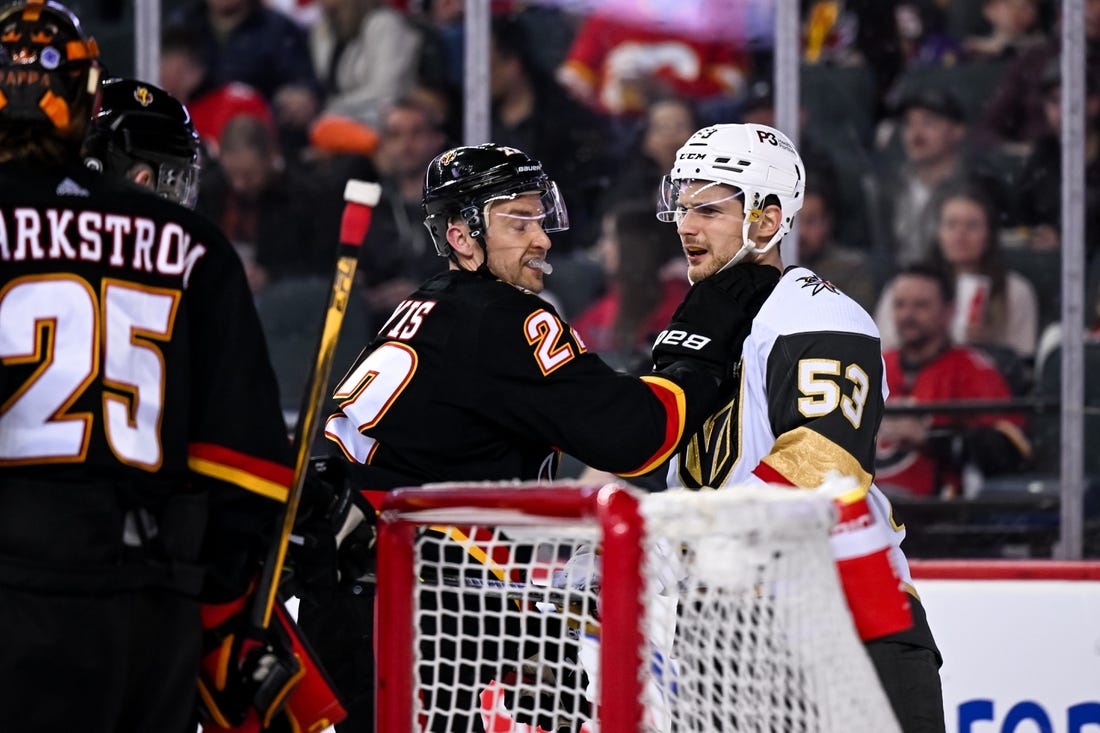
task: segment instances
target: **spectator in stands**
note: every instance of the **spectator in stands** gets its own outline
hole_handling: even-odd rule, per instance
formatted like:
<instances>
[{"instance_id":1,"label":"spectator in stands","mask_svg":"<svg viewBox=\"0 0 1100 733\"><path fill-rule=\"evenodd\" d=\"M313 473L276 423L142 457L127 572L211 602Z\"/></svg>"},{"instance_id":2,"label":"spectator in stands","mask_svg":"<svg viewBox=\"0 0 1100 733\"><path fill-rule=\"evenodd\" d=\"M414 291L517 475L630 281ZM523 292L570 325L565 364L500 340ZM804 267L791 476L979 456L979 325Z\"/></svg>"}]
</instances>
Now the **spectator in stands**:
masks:
<instances>
[{"instance_id":1,"label":"spectator in stands","mask_svg":"<svg viewBox=\"0 0 1100 733\"><path fill-rule=\"evenodd\" d=\"M1057 63L1060 56L1060 32L1056 30L1054 35L1043 43L1030 48L1019 55L1006 70L994 96L985 107L985 111L979 127L979 138L983 144L1001 146L1008 151L1026 154L1038 138L1047 132L1047 121L1044 105L1044 74L1052 62ZM1100 0L1084 0L1084 28L1086 48L1085 78L1100 79Z\"/></svg>"},{"instance_id":2,"label":"spectator in stands","mask_svg":"<svg viewBox=\"0 0 1100 733\"><path fill-rule=\"evenodd\" d=\"M577 249L592 241L598 228L597 200L609 165L606 154L610 136L604 119L568 97L534 60L530 53L534 45L531 30L511 16L497 16L492 19L490 68L491 138L496 144L523 150L542 161L555 161L555 175L570 214L570 229L554 242L557 254Z\"/></svg>"},{"instance_id":3,"label":"spectator in stands","mask_svg":"<svg viewBox=\"0 0 1100 733\"><path fill-rule=\"evenodd\" d=\"M648 104L641 125L627 147L617 157L623 161L618 173L613 175L600 206L602 211L607 212L619 202L642 199L653 202L657 200L659 183L664 174L673 167L677 151L701 124L695 107L690 100L682 97L668 97L654 100Z\"/></svg>"},{"instance_id":4,"label":"spectator in stands","mask_svg":"<svg viewBox=\"0 0 1100 733\"><path fill-rule=\"evenodd\" d=\"M611 365L639 375L649 370L649 351L655 337L670 321L674 310L690 288L678 238L673 232L656 221L653 214L654 204L650 199L623 202L604 215L597 250L608 285L604 295L580 314L573 322L573 327L589 349L596 351Z\"/></svg>"},{"instance_id":5,"label":"spectator in stands","mask_svg":"<svg viewBox=\"0 0 1100 733\"><path fill-rule=\"evenodd\" d=\"M322 15L310 30L309 41L313 64L324 90L324 100L320 114L348 117L375 128L380 127L382 111L415 84L420 35L401 13L380 0L320 0Z\"/></svg>"},{"instance_id":6,"label":"spectator in stands","mask_svg":"<svg viewBox=\"0 0 1100 733\"><path fill-rule=\"evenodd\" d=\"M423 223L422 198L424 172L434 157L445 149L447 142L434 110L417 97L409 96L397 101L383 114L379 146L375 159L381 177L382 196L373 213L371 226L360 255L362 266L360 270L365 286L364 292L371 321L381 325L398 303L422 281L446 268L446 263L438 254Z\"/></svg>"},{"instance_id":7,"label":"spectator in stands","mask_svg":"<svg viewBox=\"0 0 1100 733\"><path fill-rule=\"evenodd\" d=\"M169 26L162 35L159 65L161 84L166 91L185 105L191 114L194 126L209 154L216 157L218 152L218 141L225 124L236 115L247 114L262 120L274 131L275 126L273 113L267 101L256 89L242 82L233 81L225 83L218 83L210 73L199 45L199 39L190 29L178 26Z\"/></svg>"},{"instance_id":8,"label":"spectator in stands","mask_svg":"<svg viewBox=\"0 0 1100 733\"><path fill-rule=\"evenodd\" d=\"M895 16L905 69L912 69L924 67L952 67L962 60L964 52L961 42L948 32L946 14L942 4L932 0L904 0L895 4Z\"/></svg>"},{"instance_id":9,"label":"spectator in stands","mask_svg":"<svg viewBox=\"0 0 1100 733\"><path fill-rule=\"evenodd\" d=\"M865 66L871 72L876 108L873 113L876 119L887 112L884 106L887 93L904 64L894 4L877 0L847 0L843 4L832 0L802 0L802 28L803 60L809 64L826 64L841 67Z\"/></svg>"},{"instance_id":10,"label":"spectator in stands","mask_svg":"<svg viewBox=\"0 0 1100 733\"><path fill-rule=\"evenodd\" d=\"M1037 138L1020 177L1017 206L1019 223L1029 228L1028 246L1034 249L1058 249L1061 241L1061 138L1062 104L1061 74L1058 58L1048 63L1043 79L1043 106L1046 122L1045 132ZM1100 250L1100 174L1100 79L1089 76L1086 80L1085 119L1085 143L1082 153L1085 161L1086 258L1091 262Z\"/></svg>"},{"instance_id":11,"label":"spectator in stands","mask_svg":"<svg viewBox=\"0 0 1100 733\"><path fill-rule=\"evenodd\" d=\"M1030 282L1022 275L1005 267L997 234L995 210L988 195L978 186L963 182L945 189L935 203L932 218L937 231L927 260L955 277L955 290L967 293L967 302L959 302L955 320L950 324L953 342L972 346L1009 347L1019 358L1033 359L1037 342L1038 314L1037 296ZM896 279L884 289L875 313L884 349L901 345L901 335L894 327L899 317L894 311Z\"/></svg>"},{"instance_id":12,"label":"spectator in stands","mask_svg":"<svg viewBox=\"0 0 1100 733\"><path fill-rule=\"evenodd\" d=\"M893 490L919 496L953 497L968 492L979 477L1020 471L1031 458L1031 445L1024 431L1024 419L1019 413L936 412L912 415L889 414L891 406L958 400L1009 400L1011 390L993 364L976 351L953 344L950 333L953 316L954 285L949 274L931 265L913 265L899 273L890 292L893 329L898 335L898 348L883 350L889 394L886 414L879 429L876 462L876 480L884 490Z\"/></svg>"},{"instance_id":13,"label":"spectator in stands","mask_svg":"<svg viewBox=\"0 0 1100 733\"><path fill-rule=\"evenodd\" d=\"M982 0L982 14L989 24L989 32L983 35L972 35L964 39L964 47L971 59L1002 59L1014 57L1026 50L1044 42L1046 38L1039 28L1039 0Z\"/></svg>"},{"instance_id":14,"label":"spectator in stands","mask_svg":"<svg viewBox=\"0 0 1100 733\"><path fill-rule=\"evenodd\" d=\"M830 281L870 313L876 301L878 288L866 264L866 254L835 241L835 224L832 213L844 211L834 203L836 195L832 187L832 181L807 184L799 217L798 263L814 272L823 279ZM808 181L822 180L807 176Z\"/></svg>"},{"instance_id":15,"label":"spectator in stands","mask_svg":"<svg viewBox=\"0 0 1100 733\"><path fill-rule=\"evenodd\" d=\"M263 269L266 282L296 275L330 274L335 255L331 241L319 243L316 234L316 194L293 169L287 167L270 129L255 117L240 115L227 122L220 141L219 166L205 168L198 210L216 223L231 241L254 244L256 264Z\"/></svg>"},{"instance_id":16,"label":"spectator in stands","mask_svg":"<svg viewBox=\"0 0 1100 733\"><path fill-rule=\"evenodd\" d=\"M697 101L721 95L741 97L749 61L736 37L737 21L731 18L728 26L713 17L709 18L711 35L636 18L627 19L618 13L596 10L582 21L566 59L557 71L557 79L573 96L591 107L612 115L634 118L643 113L650 101L659 96L680 95ZM722 28L730 29L731 37L723 38L712 31ZM713 10L721 14L722 9L715 6Z\"/></svg>"},{"instance_id":17,"label":"spectator in stands","mask_svg":"<svg viewBox=\"0 0 1100 733\"><path fill-rule=\"evenodd\" d=\"M896 106L896 115L900 120L900 133L903 155L898 165L889 165L866 192L873 203L874 245L882 249L882 257L900 267L921 260L926 256L937 224L932 211L938 193L955 181L968 178L980 179L990 190L1001 192L995 174L987 173L978 159L970 155L966 146L967 130L965 111L957 97L945 88L933 86L917 86L902 95Z\"/></svg>"},{"instance_id":18,"label":"spectator in stands","mask_svg":"<svg viewBox=\"0 0 1100 733\"><path fill-rule=\"evenodd\" d=\"M264 5L263 0L191 0L169 16L169 23L192 29L214 84L219 85L231 82L243 82L258 90L273 107L284 147L295 150L304 143L307 126L317 113L320 90L310 58L306 32L291 18ZM303 87L312 91L307 96L300 93Z\"/></svg>"}]
</instances>

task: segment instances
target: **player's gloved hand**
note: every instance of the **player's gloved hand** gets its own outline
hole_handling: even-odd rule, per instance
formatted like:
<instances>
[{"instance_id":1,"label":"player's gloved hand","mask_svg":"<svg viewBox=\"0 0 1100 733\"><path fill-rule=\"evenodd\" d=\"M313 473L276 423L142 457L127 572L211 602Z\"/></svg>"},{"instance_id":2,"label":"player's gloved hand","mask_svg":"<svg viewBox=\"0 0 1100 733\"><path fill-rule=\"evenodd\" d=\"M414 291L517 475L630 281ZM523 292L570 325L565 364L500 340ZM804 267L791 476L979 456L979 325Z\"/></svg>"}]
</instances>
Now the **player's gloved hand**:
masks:
<instances>
[{"instance_id":1,"label":"player's gloved hand","mask_svg":"<svg viewBox=\"0 0 1100 733\"><path fill-rule=\"evenodd\" d=\"M251 720L262 729L272 729L293 689L302 677L302 665L281 628L276 623L267 629L254 629L241 614L236 614L218 627L207 629L204 641L205 652L199 682L202 718L220 728L235 728Z\"/></svg>"},{"instance_id":2,"label":"player's gloved hand","mask_svg":"<svg viewBox=\"0 0 1100 733\"><path fill-rule=\"evenodd\" d=\"M742 345L749 332L752 320L780 277L780 272L775 267L742 262L694 284L674 313L669 325L656 339L652 352L654 365L659 370L685 358L705 362L723 376L729 375L740 358Z\"/></svg>"},{"instance_id":3,"label":"player's gloved hand","mask_svg":"<svg viewBox=\"0 0 1100 733\"><path fill-rule=\"evenodd\" d=\"M288 592L322 601L333 593L340 583L373 576L375 559L376 515L373 509L354 489L346 477L344 458L338 457L311 458L306 476L302 500L288 547L288 576L285 580Z\"/></svg>"}]
</instances>

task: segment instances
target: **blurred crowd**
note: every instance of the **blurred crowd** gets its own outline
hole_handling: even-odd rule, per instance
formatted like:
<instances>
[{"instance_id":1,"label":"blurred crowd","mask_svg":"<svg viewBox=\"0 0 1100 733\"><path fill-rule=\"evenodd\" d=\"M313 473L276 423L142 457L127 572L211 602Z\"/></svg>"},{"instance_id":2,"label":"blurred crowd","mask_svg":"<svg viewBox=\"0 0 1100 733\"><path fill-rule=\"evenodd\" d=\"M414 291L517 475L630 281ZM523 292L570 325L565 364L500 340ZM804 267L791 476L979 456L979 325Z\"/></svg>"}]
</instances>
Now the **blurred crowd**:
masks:
<instances>
[{"instance_id":1,"label":"blurred crowd","mask_svg":"<svg viewBox=\"0 0 1100 733\"><path fill-rule=\"evenodd\" d=\"M807 190L798 223L797 260L854 297L876 317L891 374L891 406L926 401L1057 397L1061 250L1061 152L1060 3L1053 0L801 0L801 147L807 168ZM198 208L222 227L243 258L278 361L279 341L315 327L334 261L343 184L350 177L380 180L385 191L362 255L354 312L342 339L357 349L415 283L446 267L428 238L419 204L423 172L434 155L461 141L464 25L463 0L165 0L159 83L190 108L208 156ZM590 345L628 372L644 364L655 332L688 286L676 231L652 217L658 184L685 139L703 123L748 121L774 124L772 84L774 0L705 0L666 4L619 0L527 3L493 0L490 56L491 139L539 157L562 188L571 219L571 230L554 238L547 295ZM1058 469L1049 431L1027 411L903 415L883 426L883 481L896 474L895 491L921 496L956 496L999 474ZM1086 68L1086 261L1086 331L1100 328L1100 0L1085 0ZM936 369L955 378L924 389ZM296 388L287 387L287 408L296 406Z\"/></svg>"}]
</instances>

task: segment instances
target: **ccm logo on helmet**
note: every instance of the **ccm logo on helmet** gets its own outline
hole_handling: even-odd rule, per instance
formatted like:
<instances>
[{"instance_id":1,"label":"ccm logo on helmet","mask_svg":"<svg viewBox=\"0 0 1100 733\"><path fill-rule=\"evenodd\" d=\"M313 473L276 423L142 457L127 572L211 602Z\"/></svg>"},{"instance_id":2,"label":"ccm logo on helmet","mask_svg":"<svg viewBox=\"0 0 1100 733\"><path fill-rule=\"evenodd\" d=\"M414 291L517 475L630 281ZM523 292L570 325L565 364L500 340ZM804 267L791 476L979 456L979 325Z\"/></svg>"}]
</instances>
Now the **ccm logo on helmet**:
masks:
<instances>
[{"instance_id":1,"label":"ccm logo on helmet","mask_svg":"<svg viewBox=\"0 0 1100 733\"><path fill-rule=\"evenodd\" d=\"M654 343L654 346L664 344L673 346L677 345L697 351L703 349L711 340L711 338L696 334L692 334L682 330L664 330L659 334Z\"/></svg>"}]
</instances>

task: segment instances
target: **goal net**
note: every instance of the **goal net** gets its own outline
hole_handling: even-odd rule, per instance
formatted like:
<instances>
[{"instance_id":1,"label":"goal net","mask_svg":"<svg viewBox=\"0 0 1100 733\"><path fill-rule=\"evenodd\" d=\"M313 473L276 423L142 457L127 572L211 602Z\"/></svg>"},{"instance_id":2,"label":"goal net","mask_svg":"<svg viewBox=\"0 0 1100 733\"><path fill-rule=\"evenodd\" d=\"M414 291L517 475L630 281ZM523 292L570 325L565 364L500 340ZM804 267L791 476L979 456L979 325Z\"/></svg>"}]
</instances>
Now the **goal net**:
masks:
<instances>
[{"instance_id":1,"label":"goal net","mask_svg":"<svg viewBox=\"0 0 1100 733\"><path fill-rule=\"evenodd\" d=\"M848 613L827 539L836 514L824 493L775 487L741 487L720 491L641 493L618 485L512 484L441 484L392 492L380 515L378 609L378 729L394 733L407 731L513 733L651 733L737 731L757 733L890 733L899 729Z\"/></svg>"}]
</instances>

